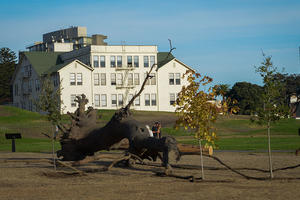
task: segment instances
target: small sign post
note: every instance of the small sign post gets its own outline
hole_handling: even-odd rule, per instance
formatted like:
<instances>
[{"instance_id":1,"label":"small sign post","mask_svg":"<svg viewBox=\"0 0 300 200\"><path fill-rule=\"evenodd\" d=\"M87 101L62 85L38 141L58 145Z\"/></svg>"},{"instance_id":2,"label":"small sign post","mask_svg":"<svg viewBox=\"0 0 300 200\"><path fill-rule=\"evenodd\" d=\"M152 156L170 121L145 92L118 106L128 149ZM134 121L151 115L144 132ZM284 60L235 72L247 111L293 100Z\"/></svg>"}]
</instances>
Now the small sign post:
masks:
<instances>
[{"instance_id":1,"label":"small sign post","mask_svg":"<svg viewBox=\"0 0 300 200\"><path fill-rule=\"evenodd\" d=\"M16 150L15 143L15 139L21 139L22 138L20 133L6 133L5 135L6 139L11 139L12 141L12 152L15 152Z\"/></svg>"}]
</instances>

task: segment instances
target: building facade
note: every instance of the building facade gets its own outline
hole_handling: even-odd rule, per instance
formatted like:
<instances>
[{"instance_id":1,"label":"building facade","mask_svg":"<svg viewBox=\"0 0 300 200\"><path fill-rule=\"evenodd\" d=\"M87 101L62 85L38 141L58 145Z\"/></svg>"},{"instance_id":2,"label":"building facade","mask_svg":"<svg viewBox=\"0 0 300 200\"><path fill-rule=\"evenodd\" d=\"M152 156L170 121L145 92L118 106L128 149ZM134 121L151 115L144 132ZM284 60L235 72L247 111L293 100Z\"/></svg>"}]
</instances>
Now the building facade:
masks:
<instances>
[{"instance_id":1,"label":"building facade","mask_svg":"<svg viewBox=\"0 0 300 200\"><path fill-rule=\"evenodd\" d=\"M88 105L98 109L116 109L126 105L131 99L140 89L145 78L152 65L156 65L151 73L152 78L147 81L145 88L141 95L135 99L132 109L150 111L167 111L171 112L175 110L174 103L183 85L187 85L187 81L182 75L191 68L178 60L171 54L167 52L158 52L156 45L108 45L104 43L96 45L91 44L81 48L68 51L33 51L21 52L19 58L19 63L13 80L14 96L14 105L24 109L35 111L34 101L38 98L41 87L42 77L46 74L50 74L55 87L61 87L61 105L62 113L73 112L76 110L77 106L74 100L77 95L85 94L89 101ZM52 44L48 42L47 46L50 47Z\"/></svg>"}]
</instances>

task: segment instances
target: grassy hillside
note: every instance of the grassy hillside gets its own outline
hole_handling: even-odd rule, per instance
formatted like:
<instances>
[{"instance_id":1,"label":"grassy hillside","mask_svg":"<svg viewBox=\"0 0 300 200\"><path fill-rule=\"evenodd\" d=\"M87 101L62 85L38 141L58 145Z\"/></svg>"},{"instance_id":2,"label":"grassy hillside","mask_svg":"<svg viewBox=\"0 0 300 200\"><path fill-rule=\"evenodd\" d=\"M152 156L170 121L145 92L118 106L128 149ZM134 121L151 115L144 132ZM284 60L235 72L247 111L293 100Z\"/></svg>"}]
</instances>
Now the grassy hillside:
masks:
<instances>
[{"instance_id":1,"label":"grassy hillside","mask_svg":"<svg viewBox=\"0 0 300 200\"><path fill-rule=\"evenodd\" d=\"M53 129L50 123L47 121L45 116L32 112L13 107L5 106L0 106L0 151L10 151L11 147L11 141L5 139L4 134L7 133L18 132L22 133L23 139L19 140L16 140L17 151L32 151L36 152L51 151L52 146L51 141L41 134L41 132L51 134ZM248 116L227 116L225 117L220 117L216 124L218 139L217 144L221 150L261 150L266 149L266 128L251 123ZM163 135L173 135L180 143L197 144L192 132L183 130L184 129L175 130L174 127L176 117L174 113L162 112L133 111L134 118L143 123L151 126L156 121L160 121L162 124L162 131ZM298 128L300 128L300 120L290 119L283 119L272 127L272 149L277 150L294 150L300 147L300 136L298 136ZM104 126L115 112L114 110L99 110L99 114L101 117L98 121L99 126ZM68 123L68 115L64 116L64 120ZM55 146L59 150L59 143L57 142Z\"/></svg>"}]
</instances>

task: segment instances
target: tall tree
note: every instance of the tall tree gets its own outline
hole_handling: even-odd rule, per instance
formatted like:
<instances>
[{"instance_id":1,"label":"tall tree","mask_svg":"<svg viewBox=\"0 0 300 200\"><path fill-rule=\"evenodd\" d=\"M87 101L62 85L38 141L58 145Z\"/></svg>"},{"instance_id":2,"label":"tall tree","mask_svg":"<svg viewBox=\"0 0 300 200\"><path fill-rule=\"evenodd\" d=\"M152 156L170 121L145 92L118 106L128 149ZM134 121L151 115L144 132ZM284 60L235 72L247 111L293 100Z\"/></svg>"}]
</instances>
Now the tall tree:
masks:
<instances>
[{"instance_id":1,"label":"tall tree","mask_svg":"<svg viewBox=\"0 0 300 200\"><path fill-rule=\"evenodd\" d=\"M11 80L15 69L16 61L16 56L14 52L8 48L4 47L0 49L0 104L4 102L7 102L12 100L12 93Z\"/></svg>"},{"instance_id":2,"label":"tall tree","mask_svg":"<svg viewBox=\"0 0 300 200\"><path fill-rule=\"evenodd\" d=\"M286 117L288 113L288 109L284 102L284 97L282 97L282 92L284 89L284 85L279 80L274 77L277 72L277 68L273 66L271 59L271 55L266 57L263 53L264 59L260 66L256 68L256 72L260 74L263 79L264 87L263 95L262 96L263 106L257 110L258 115L254 119L260 124L266 124L267 126L268 148L269 162L270 178L273 178L272 160L271 151L271 135L270 131L272 123L277 121L281 119L282 117Z\"/></svg>"}]
</instances>

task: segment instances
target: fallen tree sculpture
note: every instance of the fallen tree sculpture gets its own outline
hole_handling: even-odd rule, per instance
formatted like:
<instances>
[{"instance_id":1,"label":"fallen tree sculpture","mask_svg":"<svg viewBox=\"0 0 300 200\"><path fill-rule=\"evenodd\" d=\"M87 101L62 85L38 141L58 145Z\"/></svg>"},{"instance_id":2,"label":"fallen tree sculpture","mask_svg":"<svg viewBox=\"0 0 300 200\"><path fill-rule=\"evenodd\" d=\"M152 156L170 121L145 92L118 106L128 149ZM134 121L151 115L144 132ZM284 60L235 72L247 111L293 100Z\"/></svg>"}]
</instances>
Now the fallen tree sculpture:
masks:
<instances>
[{"instance_id":1,"label":"fallen tree sculpture","mask_svg":"<svg viewBox=\"0 0 300 200\"><path fill-rule=\"evenodd\" d=\"M60 140L61 148L57 153L57 157L62 157L62 160L69 161L78 161L90 156L94 155L95 152L102 150L109 150L116 144L126 138L129 142L128 152L142 159L156 160L157 156L161 158L163 162L163 166L167 168L169 167L169 154L172 150L176 156L176 160L180 160L180 153L178 149L176 140L170 136L163 137L159 139L151 137L146 126L138 122L131 116L130 107L133 103L136 97L138 97L142 92L148 79L152 78L150 74L156 64L154 64L150 69L142 85L140 90L130 101L127 105L116 111L110 120L105 126L100 128L96 126L97 116L97 111L90 107L85 112L85 107L88 102L85 95L77 96L75 100L79 106L74 114L68 113L71 117L71 123L68 127L64 125L59 125L58 127L63 133ZM174 48L171 48L169 55Z\"/></svg>"},{"instance_id":2,"label":"fallen tree sculpture","mask_svg":"<svg viewBox=\"0 0 300 200\"><path fill-rule=\"evenodd\" d=\"M114 114L110 121L103 127L99 128L97 127L96 122L97 117L96 112L93 108L89 107L87 111L84 110L88 101L84 95L80 96L77 96L76 101L79 105L79 107L74 114L69 113L72 119L71 125L69 128L59 126L63 133L60 141L62 149L57 152L57 157L63 157L62 160L69 161L76 161L81 160L88 156L94 155L95 152L102 150L110 150L111 147L125 138L129 140L129 145L128 152L138 156L142 159L148 158L149 159L155 159L161 151L164 166L168 166L169 159L168 156L170 151L174 151L179 161L180 155L176 141L173 137L167 136L160 139L150 137L147 128L130 116L129 112L126 108L122 108Z\"/></svg>"}]
</instances>

